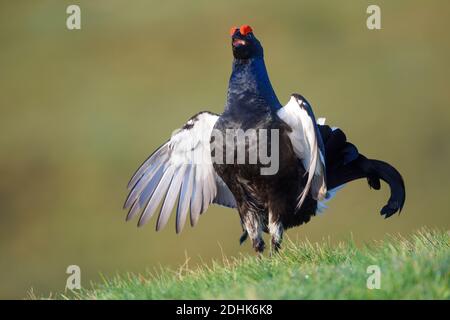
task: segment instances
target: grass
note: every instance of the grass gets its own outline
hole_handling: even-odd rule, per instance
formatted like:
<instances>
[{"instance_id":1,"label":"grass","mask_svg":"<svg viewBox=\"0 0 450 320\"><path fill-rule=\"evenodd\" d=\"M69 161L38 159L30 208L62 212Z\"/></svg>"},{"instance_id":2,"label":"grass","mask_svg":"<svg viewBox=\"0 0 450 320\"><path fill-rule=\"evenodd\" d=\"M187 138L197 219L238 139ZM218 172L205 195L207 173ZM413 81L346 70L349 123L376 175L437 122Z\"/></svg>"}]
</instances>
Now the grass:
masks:
<instances>
[{"instance_id":1,"label":"grass","mask_svg":"<svg viewBox=\"0 0 450 320\"><path fill-rule=\"evenodd\" d=\"M105 279L103 284L94 285L92 289L60 296L63 298L92 299L450 299L449 281L450 259L449 243L450 233L424 229L407 238L396 236L388 236L385 240L358 247L350 240L332 246L328 242L318 243L285 241L283 251L271 257L267 256L260 259L254 256L243 256L231 260L224 257L222 263L214 262L209 266L205 266L189 269L186 264L177 270L164 269L154 274L137 275L129 274L111 279ZM368 276L367 267L371 265L378 265L381 270L381 289L369 290L366 285Z\"/></svg>"}]
</instances>

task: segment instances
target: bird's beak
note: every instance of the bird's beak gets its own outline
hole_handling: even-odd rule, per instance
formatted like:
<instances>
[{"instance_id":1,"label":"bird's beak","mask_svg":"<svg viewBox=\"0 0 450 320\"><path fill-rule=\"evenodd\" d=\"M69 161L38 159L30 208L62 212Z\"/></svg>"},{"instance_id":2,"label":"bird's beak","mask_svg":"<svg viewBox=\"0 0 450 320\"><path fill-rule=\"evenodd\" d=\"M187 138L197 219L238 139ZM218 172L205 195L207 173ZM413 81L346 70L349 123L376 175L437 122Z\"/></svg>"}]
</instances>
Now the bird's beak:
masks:
<instances>
[{"instance_id":1,"label":"bird's beak","mask_svg":"<svg viewBox=\"0 0 450 320\"><path fill-rule=\"evenodd\" d=\"M235 38L237 39L233 39L233 43L232 43L234 47L236 47L246 45L246 41L241 39Z\"/></svg>"}]
</instances>

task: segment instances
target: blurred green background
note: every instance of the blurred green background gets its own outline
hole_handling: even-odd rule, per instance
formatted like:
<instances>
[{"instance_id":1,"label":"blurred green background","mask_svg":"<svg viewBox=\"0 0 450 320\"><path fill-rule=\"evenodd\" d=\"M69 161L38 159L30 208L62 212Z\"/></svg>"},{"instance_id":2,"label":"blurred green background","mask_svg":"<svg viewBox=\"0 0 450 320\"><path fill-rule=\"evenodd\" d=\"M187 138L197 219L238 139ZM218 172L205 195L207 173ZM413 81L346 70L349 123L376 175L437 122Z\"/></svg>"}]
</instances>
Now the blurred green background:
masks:
<instances>
[{"instance_id":1,"label":"blurred green background","mask_svg":"<svg viewBox=\"0 0 450 320\"><path fill-rule=\"evenodd\" d=\"M221 1L31 1L2 1L0 5L0 290L0 298L23 298L31 287L39 296L64 291L67 265L74 264L81 266L83 287L100 279L100 273L108 276L129 271L139 272L161 266L179 266L189 256L191 265L251 251L249 244L239 247L240 224L235 211L212 206L193 229L188 225L180 236L174 233L174 218L162 232L155 233L153 219L145 228L136 229L136 221L125 223L125 212L121 210L129 178L140 163L192 115L201 110L222 111L232 60L228 30L233 25L250 24L265 48L266 62L272 82L280 100L287 101L291 92L299 92L310 100L317 116L326 116L328 123L340 126L365 155L390 162L400 170L407 183L407 202L401 215L384 221L377 213L389 196L385 186L381 192L370 191L365 180L351 183L332 202L324 215L314 218L309 224L287 232L290 238L317 240L327 237L334 241L351 236L359 243L382 238L387 233L408 233L422 226L449 229L450 179L448 165L450 161L450 89L448 80L450 68L450 1ZM382 14L382 30L372 32L366 28L366 9L369 4L379 4ZM81 8L82 30L66 30L66 6L77 3Z\"/></svg>"}]
</instances>

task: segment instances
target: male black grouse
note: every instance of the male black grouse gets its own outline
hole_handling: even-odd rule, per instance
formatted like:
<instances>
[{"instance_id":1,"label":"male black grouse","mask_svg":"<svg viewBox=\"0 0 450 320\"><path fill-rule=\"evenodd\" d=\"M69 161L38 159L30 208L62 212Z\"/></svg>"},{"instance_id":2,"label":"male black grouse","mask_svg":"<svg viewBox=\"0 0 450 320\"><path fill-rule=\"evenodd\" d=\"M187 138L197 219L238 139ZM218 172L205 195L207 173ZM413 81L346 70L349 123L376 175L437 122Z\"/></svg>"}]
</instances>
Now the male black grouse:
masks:
<instances>
[{"instance_id":1,"label":"male black grouse","mask_svg":"<svg viewBox=\"0 0 450 320\"><path fill-rule=\"evenodd\" d=\"M357 148L347 140L342 130L325 125L323 119L315 120L311 106L303 96L294 93L285 107L281 105L271 85L264 62L262 47L249 25L239 27L231 29L233 64L224 112L220 115L202 111L191 118L142 164L130 181L128 187L130 192L124 206L129 210L127 221L140 213L139 227L147 222L162 201L156 225L156 231L165 226L177 201L176 218L176 233L182 230L189 211L191 225L195 226L200 215L213 203L237 209L244 232L240 239L241 243L249 236L256 252L262 252L265 246L262 236L263 231L270 234L273 250L279 250L284 230L308 222L310 218L325 207L324 202L330 199L340 187L353 180L366 178L370 187L376 190L380 189L380 178L389 185L391 194L387 204L380 211L386 218L402 210L405 200L405 187L402 177L397 170L387 163L377 160L368 159L358 152ZM267 163L261 152L251 161L254 151L269 150L271 161L278 161L275 165ZM262 132L266 135L258 135L255 141L248 132ZM239 158L239 150L244 150L243 158ZM267 169L271 165L275 170Z\"/></svg>"}]
</instances>

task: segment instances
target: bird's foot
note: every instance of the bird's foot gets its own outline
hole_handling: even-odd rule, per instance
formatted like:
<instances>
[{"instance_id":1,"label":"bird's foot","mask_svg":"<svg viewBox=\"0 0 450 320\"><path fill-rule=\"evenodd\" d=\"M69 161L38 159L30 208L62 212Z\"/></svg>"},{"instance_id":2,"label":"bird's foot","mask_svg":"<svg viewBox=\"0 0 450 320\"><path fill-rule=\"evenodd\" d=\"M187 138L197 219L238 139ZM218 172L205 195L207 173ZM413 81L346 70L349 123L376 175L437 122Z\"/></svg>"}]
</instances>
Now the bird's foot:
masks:
<instances>
[{"instance_id":1,"label":"bird's foot","mask_svg":"<svg viewBox=\"0 0 450 320\"><path fill-rule=\"evenodd\" d=\"M259 254L262 254L265 248L265 244L263 239L262 238L258 238L254 240L253 241L253 247L255 251Z\"/></svg>"},{"instance_id":2,"label":"bird's foot","mask_svg":"<svg viewBox=\"0 0 450 320\"><path fill-rule=\"evenodd\" d=\"M276 239L272 238L271 243L272 247L271 245L271 255L278 253L281 248L281 241L277 241Z\"/></svg>"}]
</instances>

